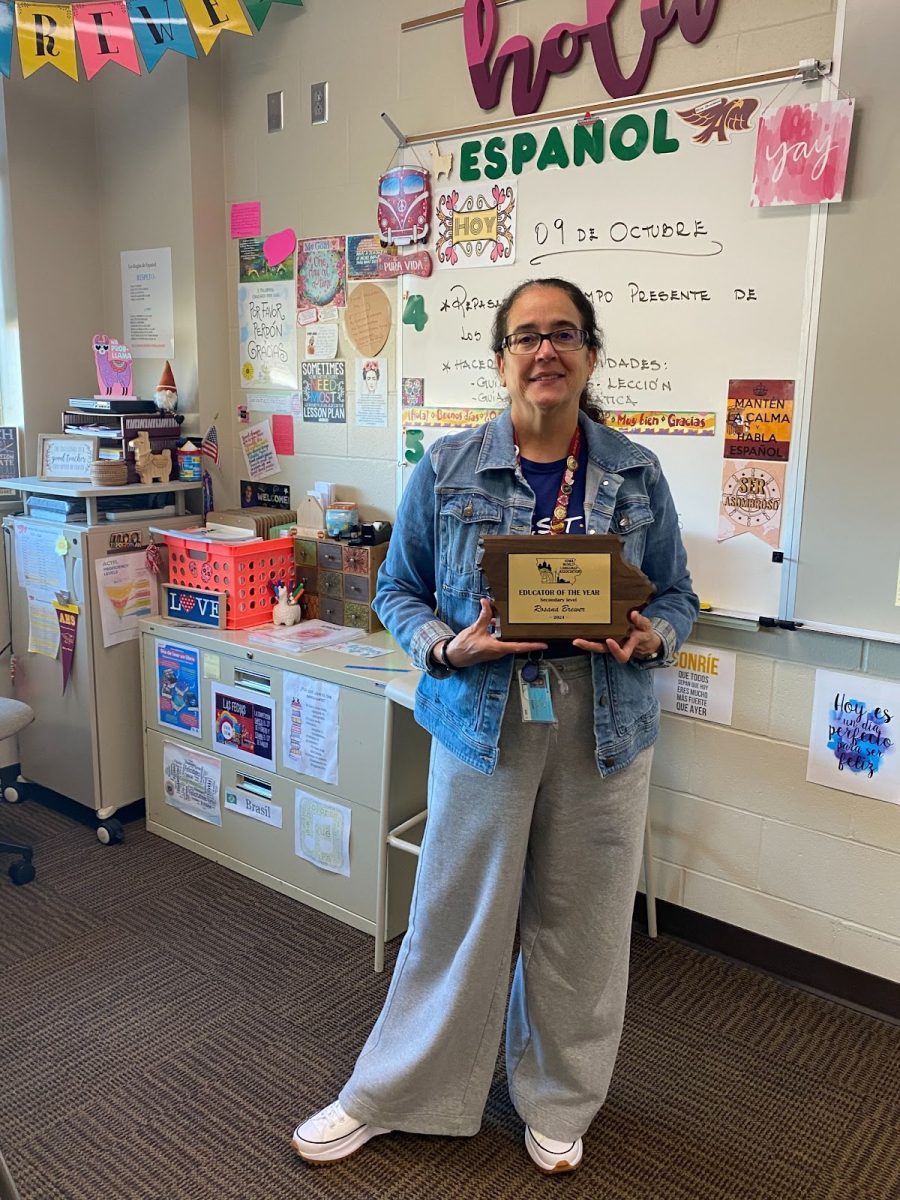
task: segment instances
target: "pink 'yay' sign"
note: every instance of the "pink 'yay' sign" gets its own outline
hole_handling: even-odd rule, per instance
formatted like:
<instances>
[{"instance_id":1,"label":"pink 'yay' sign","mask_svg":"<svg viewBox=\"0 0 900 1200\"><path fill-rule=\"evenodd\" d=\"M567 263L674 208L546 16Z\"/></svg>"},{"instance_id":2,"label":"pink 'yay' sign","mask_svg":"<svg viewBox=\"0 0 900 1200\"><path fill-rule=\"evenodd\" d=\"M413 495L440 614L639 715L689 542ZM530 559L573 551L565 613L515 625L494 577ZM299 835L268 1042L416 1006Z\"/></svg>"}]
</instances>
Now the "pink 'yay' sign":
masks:
<instances>
[{"instance_id":1,"label":"pink 'yay' sign","mask_svg":"<svg viewBox=\"0 0 900 1200\"><path fill-rule=\"evenodd\" d=\"M834 101L789 105L759 119L753 181L752 206L757 207L838 201L842 200L849 151L854 105L852 98Z\"/></svg>"},{"instance_id":2,"label":"pink 'yay' sign","mask_svg":"<svg viewBox=\"0 0 900 1200\"><path fill-rule=\"evenodd\" d=\"M688 43L697 44L708 35L718 10L718 0L640 0L640 16L644 40L636 63L629 75L622 72L610 21L621 0L586 0L586 21L582 24L562 22L552 26L542 40L535 67L535 48L525 34L512 35L494 55L499 27L495 0L466 0L463 11L464 41L470 77L480 108L487 110L497 107L507 69L512 64L511 104L515 115L528 115L538 111L551 76L570 72L579 63L585 41L590 44L599 80L612 98L639 95L645 84L660 40L677 26Z\"/></svg>"}]
</instances>

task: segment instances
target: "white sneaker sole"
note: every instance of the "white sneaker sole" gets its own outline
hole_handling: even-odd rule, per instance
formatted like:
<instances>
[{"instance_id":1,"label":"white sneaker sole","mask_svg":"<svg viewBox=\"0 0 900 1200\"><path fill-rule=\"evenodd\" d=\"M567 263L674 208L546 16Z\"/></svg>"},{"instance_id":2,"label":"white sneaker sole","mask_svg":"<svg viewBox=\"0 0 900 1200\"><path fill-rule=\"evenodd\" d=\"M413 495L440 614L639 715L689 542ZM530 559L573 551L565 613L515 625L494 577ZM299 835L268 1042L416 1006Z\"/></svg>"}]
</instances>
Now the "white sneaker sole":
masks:
<instances>
[{"instance_id":1,"label":"white sneaker sole","mask_svg":"<svg viewBox=\"0 0 900 1200\"><path fill-rule=\"evenodd\" d=\"M560 1157L553 1163L547 1161L546 1152L541 1149L533 1137L530 1128L526 1127L525 1136L525 1144L529 1156L541 1172L547 1175L574 1171L580 1163L583 1155L583 1146L580 1139L573 1144L571 1158Z\"/></svg>"},{"instance_id":2,"label":"white sneaker sole","mask_svg":"<svg viewBox=\"0 0 900 1200\"><path fill-rule=\"evenodd\" d=\"M339 1161L353 1154L374 1137L390 1133L390 1130L363 1124L351 1133L331 1142L317 1143L298 1137L296 1130L291 1143L294 1150L305 1161L315 1164L324 1164Z\"/></svg>"}]
</instances>

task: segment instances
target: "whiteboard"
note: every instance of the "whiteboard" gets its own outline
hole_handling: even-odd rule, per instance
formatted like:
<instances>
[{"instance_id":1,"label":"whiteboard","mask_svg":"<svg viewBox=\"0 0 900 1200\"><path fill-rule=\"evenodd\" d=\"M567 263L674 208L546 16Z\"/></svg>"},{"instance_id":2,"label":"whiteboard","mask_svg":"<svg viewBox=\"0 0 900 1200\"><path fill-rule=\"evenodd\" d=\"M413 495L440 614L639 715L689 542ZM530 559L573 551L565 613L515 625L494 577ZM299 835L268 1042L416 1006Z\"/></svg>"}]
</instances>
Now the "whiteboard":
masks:
<instances>
[{"instance_id":1,"label":"whiteboard","mask_svg":"<svg viewBox=\"0 0 900 1200\"><path fill-rule=\"evenodd\" d=\"M809 268L817 211L808 207L750 208L756 118L784 85L761 86L750 91L690 98L604 113L603 160L573 164L576 118L440 139L440 152L454 154L450 180L432 181L435 203L454 189L512 187L515 194L514 262L440 266L427 278L404 276L405 296L421 295L427 320L422 328L402 324L402 376L424 380L424 409L404 409L403 426L422 426L422 447L447 430L436 428L433 409L496 410L508 403L493 366L490 330L494 311L505 294L524 279L557 275L579 284L593 298L607 346L592 381L595 398L610 412L715 413L713 434L638 433L633 439L658 454L674 495L697 592L717 611L752 617L779 615L784 565L772 561L775 547L749 532L718 542L729 380L793 380L795 391L791 447L784 494L781 546L789 545L791 514L800 480L812 274ZM757 102L749 128L708 132L677 115L723 98ZM513 175L514 137L525 129L538 145L534 157ZM629 158L629 137L638 138L642 121L650 133L646 150ZM496 181L484 179L484 170L502 154L508 170ZM483 173L479 181L460 179L460 163ZM437 220L428 246L434 255L442 243ZM561 146L570 164L549 163Z\"/></svg>"}]
</instances>

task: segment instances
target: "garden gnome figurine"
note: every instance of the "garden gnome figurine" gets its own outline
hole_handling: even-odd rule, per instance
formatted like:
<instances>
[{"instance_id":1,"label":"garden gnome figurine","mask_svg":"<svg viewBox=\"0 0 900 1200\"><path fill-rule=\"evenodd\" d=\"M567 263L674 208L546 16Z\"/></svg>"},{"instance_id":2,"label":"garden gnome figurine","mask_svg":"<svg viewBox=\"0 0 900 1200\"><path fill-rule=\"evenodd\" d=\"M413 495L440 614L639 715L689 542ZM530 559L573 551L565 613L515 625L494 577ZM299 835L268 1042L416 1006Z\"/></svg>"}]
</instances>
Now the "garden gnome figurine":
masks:
<instances>
[{"instance_id":1,"label":"garden gnome figurine","mask_svg":"<svg viewBox=\"0 0 900 1200\"><path fill-rule=\"evenodd\" d=\"M163 413L173 413L177 410L178 395L170 363L166 360L165 367L153 397L156 408Z\"/></svg>"}]
</instances>

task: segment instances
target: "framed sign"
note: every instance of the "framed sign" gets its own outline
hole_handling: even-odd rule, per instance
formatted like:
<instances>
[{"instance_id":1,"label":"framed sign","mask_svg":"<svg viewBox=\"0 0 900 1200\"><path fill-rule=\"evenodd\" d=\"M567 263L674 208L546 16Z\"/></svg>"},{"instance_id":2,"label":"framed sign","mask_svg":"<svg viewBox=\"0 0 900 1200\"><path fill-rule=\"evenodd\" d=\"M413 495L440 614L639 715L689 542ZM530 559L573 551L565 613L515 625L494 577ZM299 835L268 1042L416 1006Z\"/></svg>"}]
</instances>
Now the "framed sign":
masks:
<instances>
[{"instance_id":1,"label":"framed sign","mask_svg":"<svg viewBox=\"0 0 900 1200\"><path fill-rule=\"evenodd\" d=\"M606 534L587 537L578 535L486 536L482 539L484 552L481 565L492 592L501 627L501 638L510 640L585 637L593 640L625 637L629 628L628 612L644 607L656 590L644 574L622 558L622 543L618 535Z\"/></svg>"},{"instance_id":2,"label":"framed sign","mask_svg":"<svg viewBox=\"0 0 900 1200\"><path fill-rule=\"evenodd\" d=\"M86 435L67 434L62 436L38 435L38 452L37 475L39 479L60 481L75 480L90 481L90 471L92 462L97 458L98 448L98 437Z\"/></svg>"},{"instance_id":3,"label":"framed sign","mask_svg":"<svg viewBox=\"0 0 900 1200\"><path fill-rule=\"evenodd\" d=\"M213 628L224 628L227 608L227 594L222 592L213 592L165 583L162 586L166 596L166 615L170 618Z\"/></svg>"},{"instance_id":4,"label":"framed sign","mask_svg":"<svg viewBox=\"0 0 900 1200\"><path fill-rule=\"evenodd\" d=\"M19 453L18 444L19 432L17 427L11 426L0 426L0 480L18 477L20 473L19 466ZM16 495L16 490L0 487L0 495Z\"/></svg>"}]
</instances>

